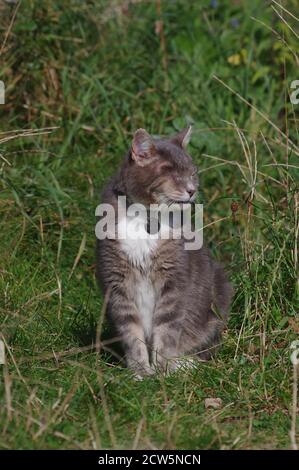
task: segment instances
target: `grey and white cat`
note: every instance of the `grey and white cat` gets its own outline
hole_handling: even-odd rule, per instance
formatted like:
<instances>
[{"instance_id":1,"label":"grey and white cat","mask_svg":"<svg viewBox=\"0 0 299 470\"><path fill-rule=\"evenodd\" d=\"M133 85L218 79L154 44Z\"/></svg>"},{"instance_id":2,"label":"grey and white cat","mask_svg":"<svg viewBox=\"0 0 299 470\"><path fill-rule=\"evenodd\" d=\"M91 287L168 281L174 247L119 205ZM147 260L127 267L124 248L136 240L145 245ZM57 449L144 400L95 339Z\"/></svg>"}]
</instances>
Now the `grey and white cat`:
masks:
<instances>
[{"instance_id":1,"label":"grey and white cat","mask_svg":"<svg viewBox=\"0 0 299 470\"><path fill-rule=\"evenodd\" d=\"M221 334L227 318L233 290L222 267L210 257L209 251L205 246L197 250L185 250L184 239L153 240L146 231L146 220L143 220L145 236L138 239L125 238L97 240L97 276L106 294L108 293L107 314L112 321L122 344L127 365L138 377L152 374L156 371L172 371L181 366L183 358L192 358L193 363L201 359L208 359L220 342ZM193 202L198 188L197 170L186 150L190 138L191 128L187 128L176 135L167 139L154 139L143 129L136 130L131 146L118 172L111 180L104 191L102 202L112 204L117 212L119 195L126 196L128 203L141 203L147 207L151 204ZM130 219L130 223L140 224L140 219ZM122 222L118 225L120 232Z\"/></svg>"}]
</instances>

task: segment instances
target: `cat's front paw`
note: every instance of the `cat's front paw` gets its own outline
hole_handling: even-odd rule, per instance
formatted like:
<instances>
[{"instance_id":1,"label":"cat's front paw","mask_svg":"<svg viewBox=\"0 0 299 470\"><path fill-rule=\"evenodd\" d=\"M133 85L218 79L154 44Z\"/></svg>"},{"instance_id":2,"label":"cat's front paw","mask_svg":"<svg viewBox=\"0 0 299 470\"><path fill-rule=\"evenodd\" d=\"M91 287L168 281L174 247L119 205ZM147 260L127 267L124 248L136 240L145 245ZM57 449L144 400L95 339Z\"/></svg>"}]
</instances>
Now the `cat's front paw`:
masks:
<instances>
[{"instance_id":1,"label":"cat's front paw","mask_svg":"<svg viewBox=\"0 0 299 470\"><path fill-rule=\"evenodd\" d=\"M148 376L137 374L139 373L134 373L133 376L133 380L137 382L142 381Z\"/></svg>"},{"instance_id":2,"label":"cat's front paw","mask_svg":"<svg viewBox=\"0 0 299 470\"><path fill-rule=\"evenodd\" d=\"M155 368L158 373L162 373L164 375L168 375L174 373L178 371L186 371L194 368L197 366L198 362L196 359L192 358L184 357L180 357L182 358L164 358L162 362L162 360L156 362L155 367Z\"/></svg>"},{"instance_id":3,"label":"cat's front paw","mask_svg":"<svg viewBox=\"0 0 299 470\"><path fill-rule=\"evenodd\" d=\"M136 381L141 381L148 377L152 376L155 374L155 370L150 366L145 366L147 367L140 367L132 369L133 375L133 379Z\"/></svg>"},{"instance_id":4,"label":"cat's front paw","mask_svg":"<svg viewBox=\"0 0 299 470\"><path fill-rule=\"evenodd\" d=\"M170 373L178 371L186 371L192 369L194 369L198 363L194 358L183 357L183 358L169 360L168 365L168 372Z\"/></svg>"}]
</instances>

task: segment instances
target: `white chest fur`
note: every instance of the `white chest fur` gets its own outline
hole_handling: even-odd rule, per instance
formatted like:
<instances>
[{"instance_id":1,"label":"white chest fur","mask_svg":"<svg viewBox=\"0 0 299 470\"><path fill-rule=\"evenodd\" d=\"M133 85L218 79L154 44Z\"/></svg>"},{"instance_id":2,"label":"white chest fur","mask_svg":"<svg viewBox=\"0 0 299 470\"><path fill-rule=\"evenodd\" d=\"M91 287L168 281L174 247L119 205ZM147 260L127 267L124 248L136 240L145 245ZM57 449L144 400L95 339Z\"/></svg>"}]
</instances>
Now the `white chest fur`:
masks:
<instances>
[{"instance_id":1,"label":"white chest fur","mask_svg":"<svg viewBox=\"0 0 299 470\"><path fill-rule=\"evenodd\" d=\"M127 255L133 265L140 268L147 268L151 259L151 255L156 249L158 240L152 235L147 232L146 227L146 219L140 216L135 217L124 217L118 225L118 238L121 244L121 248Z\"/></svg>"},{"instance_id":2,"label":"white chest fur","mask_svg":"<svg viewBox=\"0 0 299 470\"><path fill-rule=\"evenodd\" d=\"M146 221L142 216L136 217L127 217L121 220L118 226L118 236L121 248L127 255L130 261L139 271L135 288L134 289L135 303L143 325L145 337L150 337L152 328L152 321L156 299L155 291L152 283L148 276L148 272L151 264L151 256L157 248L158 239L156 239L146 231Z\"/></svg>"}]
</instances>

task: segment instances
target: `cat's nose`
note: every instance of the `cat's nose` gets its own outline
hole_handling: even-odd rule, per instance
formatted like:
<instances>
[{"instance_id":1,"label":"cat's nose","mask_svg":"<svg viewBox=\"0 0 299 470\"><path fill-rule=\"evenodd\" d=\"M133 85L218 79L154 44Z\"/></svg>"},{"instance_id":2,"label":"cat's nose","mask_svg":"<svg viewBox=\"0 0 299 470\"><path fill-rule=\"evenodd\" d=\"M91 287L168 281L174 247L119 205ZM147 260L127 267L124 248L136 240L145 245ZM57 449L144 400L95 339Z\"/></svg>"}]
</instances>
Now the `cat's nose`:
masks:
<instances>
[{"instance_id":1,"label":"cat's nose","mask_svg":"<svg viewBox=\"0 0 299 470\"><path fill-rule=\"evenodd\" d=\"M192 198L193 194L194 196L195 190L196 189L187 189L187 193L188 193L190 198Z\"/></svg>"}]
</instances>

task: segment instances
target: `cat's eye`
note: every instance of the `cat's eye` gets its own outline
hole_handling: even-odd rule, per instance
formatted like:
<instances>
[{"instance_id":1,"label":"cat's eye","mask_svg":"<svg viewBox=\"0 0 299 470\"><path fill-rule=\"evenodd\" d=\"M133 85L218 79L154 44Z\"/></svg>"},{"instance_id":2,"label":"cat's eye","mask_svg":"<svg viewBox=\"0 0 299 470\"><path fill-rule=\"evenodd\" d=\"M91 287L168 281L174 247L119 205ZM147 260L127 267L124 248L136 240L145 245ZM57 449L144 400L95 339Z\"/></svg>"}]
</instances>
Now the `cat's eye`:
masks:
<instances>
[{"instance_id":1,"label":"cat's eye","mask_svg":"<svg viewBox=\"0 0 299 470\"><path fill-rule=\"evenodd\" d=\"M172 167L171 163L167 162L164 162L159 165L159 170L162 171L169 170L169 171L173 169L173 165Z\"/></svg>"}]
</instances>

